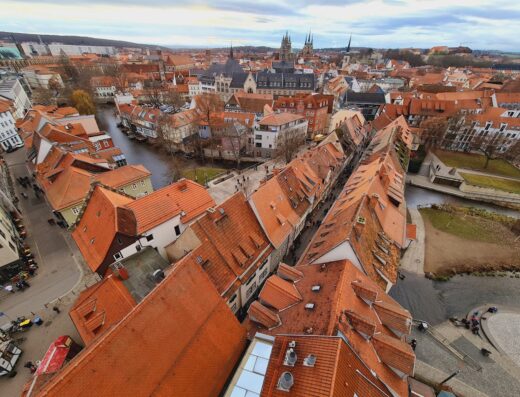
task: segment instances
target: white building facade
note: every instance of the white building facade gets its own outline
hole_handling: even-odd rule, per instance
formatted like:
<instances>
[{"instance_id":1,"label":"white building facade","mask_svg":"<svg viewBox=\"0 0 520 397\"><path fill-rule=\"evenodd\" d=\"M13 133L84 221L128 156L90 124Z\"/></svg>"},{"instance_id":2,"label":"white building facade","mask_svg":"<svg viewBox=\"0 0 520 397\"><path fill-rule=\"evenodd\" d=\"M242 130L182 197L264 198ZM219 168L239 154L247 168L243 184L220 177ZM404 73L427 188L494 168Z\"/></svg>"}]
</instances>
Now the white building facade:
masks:
<instances>
[{"instance_id":1,"label":"white building facade","mask_svg":"<svg viewBox=\"0 0 520 397\"><path fill-rule=\"evenodd\" d=\"M19 148L24 146L23 140L20 137L17 132L14 119L10 111L2 108L0 103L0 145L3 150L7 150L15 148Z\"/></svg>"}]
</instances>

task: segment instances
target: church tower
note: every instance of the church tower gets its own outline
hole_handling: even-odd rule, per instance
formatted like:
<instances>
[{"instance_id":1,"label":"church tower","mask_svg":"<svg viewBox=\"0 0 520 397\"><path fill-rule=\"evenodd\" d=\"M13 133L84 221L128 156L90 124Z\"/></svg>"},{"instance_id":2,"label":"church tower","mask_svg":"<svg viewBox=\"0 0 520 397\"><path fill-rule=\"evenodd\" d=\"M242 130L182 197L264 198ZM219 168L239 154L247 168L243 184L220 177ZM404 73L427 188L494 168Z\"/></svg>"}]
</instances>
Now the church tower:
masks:
<instances>
[{"instance_id":1,"label":"church tower","mask_svg":"<svg viewBox=\"0 0 520 397\"><path fill-rule=\"evenodd\" d=\"M282 39L280 50L280 60L288 62L292 60L292 48L290 36L289 37L288 32L287 31L285 35Z\"/></svg>"},{"instance_id":2,"label":"church tower","mask_svg":"<svg viewBox=\"0 0 520 397\"><path fill-rule=\"evenodd\" d=\"M306 37L304 46L302 52L302 56L307 57L313 56L313 36L310 30L309 33Z\"/></svg>"}]
</instances>

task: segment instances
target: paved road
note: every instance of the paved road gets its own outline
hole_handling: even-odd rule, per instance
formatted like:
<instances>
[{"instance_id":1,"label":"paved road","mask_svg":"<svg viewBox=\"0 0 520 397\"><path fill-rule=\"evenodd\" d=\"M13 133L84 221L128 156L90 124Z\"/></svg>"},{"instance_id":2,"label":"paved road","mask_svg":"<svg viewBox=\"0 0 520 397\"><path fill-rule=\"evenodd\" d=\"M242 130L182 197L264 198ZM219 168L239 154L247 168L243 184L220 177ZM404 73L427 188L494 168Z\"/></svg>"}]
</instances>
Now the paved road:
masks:
<instances>
[{"instance_id":1,"label":"paved road","mask_svg":"<svg viewBox=\"0 0 520 397\"><path fill-rule=\"evenodd\" d=\"M37 199L31 189L26 189L30 199L21 198L20 205L24 222L28 235L26 242L35 256L36 260L39 265L38 274L29 280L31 287L23 291L18 291L14 294L3 296L0 301L0 310L12 318L21 315L28 315L39 312L44 305L65 295L79 283L83 275L81 255L67 231L48 224L47 219L52 217L52 212L43 198ZM28 176L28 171L24 161L25 153L23 149L7 154L4 157L9 165L13 180L20 176ZM23 189L16 184L17 193L20 198L19 189Z\"/></svg>"}]
</instances>

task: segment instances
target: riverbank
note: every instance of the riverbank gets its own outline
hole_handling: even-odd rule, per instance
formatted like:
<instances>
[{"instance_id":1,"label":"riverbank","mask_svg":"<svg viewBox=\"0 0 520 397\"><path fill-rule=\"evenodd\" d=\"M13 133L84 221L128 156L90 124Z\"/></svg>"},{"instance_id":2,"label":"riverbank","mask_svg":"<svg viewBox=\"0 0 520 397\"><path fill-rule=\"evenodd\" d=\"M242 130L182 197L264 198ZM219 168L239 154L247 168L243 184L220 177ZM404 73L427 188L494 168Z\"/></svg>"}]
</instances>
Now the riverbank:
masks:
<instances>
[{"instance_id":1,"label":"riverbank","mask_svg":"<svg viewBox=\"0 0 520 397\"><path fill-rule=\"evenodd\" d=\"M504 271L509 270L520 270L520 243L510 228L513 220L505 216L481 210L450 206L446 205L420 209L421 214L424 220L426 239L424 270L426 274L430 273L437 277L444 277L459 273Z\"/></svg>"}]
</instances>

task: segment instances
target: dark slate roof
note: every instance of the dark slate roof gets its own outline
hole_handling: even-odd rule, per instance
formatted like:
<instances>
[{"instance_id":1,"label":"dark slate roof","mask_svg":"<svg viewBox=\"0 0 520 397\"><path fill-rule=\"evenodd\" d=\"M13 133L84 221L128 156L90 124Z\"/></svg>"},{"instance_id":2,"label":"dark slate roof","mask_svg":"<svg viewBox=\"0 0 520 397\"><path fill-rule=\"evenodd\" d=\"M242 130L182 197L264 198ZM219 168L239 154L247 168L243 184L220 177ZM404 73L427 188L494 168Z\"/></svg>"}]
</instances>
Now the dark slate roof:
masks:
<instances>
[{"instance_id":1,"label":"dark slate roof","mask_svg":"<svg viewBox=\"0 0 520 397\"><path fill-rule=\"evenodd\" d=\"M229 58L225 64L213 63L205 72L202 76L208 76L212 77L222 74L229 77L236 73L244 73L244 71L238 62L234 59Z\"/></svg>"},{"instance_id":2,"label":"dark slate roof","mask_svg":"<svg viewBox=\"0 0 520 397\"><path fill-rule=\"evenodd\" d=\"M385 93L357 93L353 91L348 91L347 96L346 94L347 102L350 103L373 104L385 104Z\"/></svg>"},{"instance_id":3,"label":"dark slate roof","mask_svg":"<svg viewBox=\"0 0 520 397\"><path fill-rule=\"evenodd\" d=\"M232 80L230 84L230 87L233 88L243 88L245 82L248 76L248 73L234 73L232 76Z\"/></svg>"},{"instance_id":4,"label":"dark slate roof","mask_svg":"<svg viewBox=\"0 0 520 397\"><path fill-rule=\"evenodd\" d=\"M190 72L190 76L194 76L198 77L204 74L205 72L205 70L203 69L190 69L189 74Z\"/></svg>"},{"instance_id":5,"label":"dark slate roof","mask_svg":"<svg viewBox=\"0 0 520 397\"><path fill-rule=\"evenodd\" d=\"M294 73L295 68L294 67L294 63L285 61L280 61L278 62L274 62L272 63L272 67L276 72L293 73Z\"/></svg>"},{"instance_id":6,"label":"dark slate roof","mask_svg":"<svg viewBox=\"0 0 520 397\"><path fill-rule=\"evenodd\" d=\"M282 73L259 72L255 76L258 89L267 88L279 89L285 88L297 90L301 89L304 90L314 90L315 86L315 78L313 74Z\"/></svg>"},{"instance_id":7,"label":"dark slate roof","mask_svg":"<svg viewBox=\"0 0 520 397\"><path fill-rule=\"evenodd\" d=\"M520 64L494 64L492 67L492 69L497 70L513 70L520 71Z\"/></svg>"}]
</instances>

